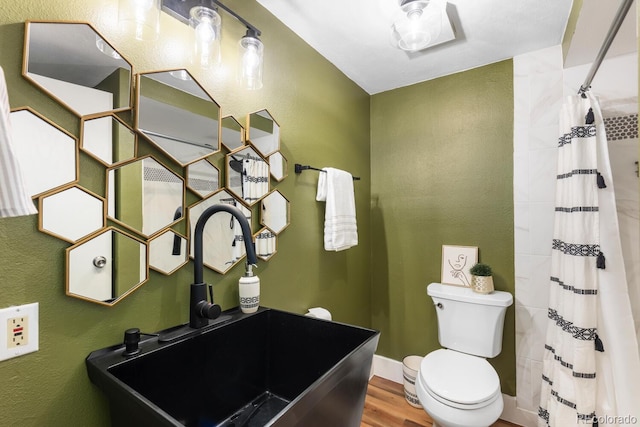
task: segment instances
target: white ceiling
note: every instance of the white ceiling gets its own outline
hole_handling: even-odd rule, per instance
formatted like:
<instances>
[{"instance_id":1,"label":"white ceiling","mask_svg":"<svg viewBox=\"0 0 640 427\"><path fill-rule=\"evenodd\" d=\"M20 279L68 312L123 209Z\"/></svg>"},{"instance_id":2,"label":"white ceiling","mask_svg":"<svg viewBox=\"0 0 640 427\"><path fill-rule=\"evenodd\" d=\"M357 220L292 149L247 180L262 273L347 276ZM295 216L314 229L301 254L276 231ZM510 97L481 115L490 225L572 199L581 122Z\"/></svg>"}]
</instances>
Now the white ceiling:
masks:
<instances>
[{"instance_id":1,"label":"white ceiling","mask_svg":"<svg viewBox=\"0 0 640 427\"><path fill-rule=\"evenodd\" d=\"M324 0L320 1L256 0L262 5L367 92L373 94L386 91L511 58L517 55L560 44L563 38L573 0L449 0L446 10L456 36L454 40L414 53L407 53L392 46L390 40L391 17L398 7L398 0ZM574 65L593 61L620 2L611 0L585 0L573 44L584 43L585 48L569 51L569 57ZM636 49L635 24L635 13L631 13L618 39L626 34L631 47L615 48L626 52Z\"/></svg>"}]
</instances>

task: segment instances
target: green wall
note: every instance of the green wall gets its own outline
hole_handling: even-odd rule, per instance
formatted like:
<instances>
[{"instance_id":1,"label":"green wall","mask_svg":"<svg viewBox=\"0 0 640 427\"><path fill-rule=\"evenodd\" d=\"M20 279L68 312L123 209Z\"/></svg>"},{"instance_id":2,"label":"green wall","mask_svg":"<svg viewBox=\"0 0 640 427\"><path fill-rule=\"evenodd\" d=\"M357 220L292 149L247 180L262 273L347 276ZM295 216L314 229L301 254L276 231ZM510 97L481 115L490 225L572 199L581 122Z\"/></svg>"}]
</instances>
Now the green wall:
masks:
<instances>
[{"instance_id":1,"label":"green wall","mask_svg":"<svg viewBox=\"0 0 640 427\"><path fill-rule=\"evenodd\" d=\"M436 317L432 303L426 292L426 284L440 281L442 245L478 246L480 260L493 266L496 289L514 292L513 197L513 85L512 64L510 60L372 96L371 106L372 234L372 326L382 332L377 353L398 360L409 354L424 354L438 348ZM507 311L503 352L491 361L496 367L502 381L502 391L515 396L515 339L514 306Z\"/></svg>"},{"instance_id":2,"label":"green wall","mask_svg":"<svg viewBox=\"0 0 640 427\"><path fill-rule=\"evenodd\" d=\"M369 127L370 97L254 1L229 0L225 3L263 31L265 47L265 84L262 90L250 93L237 87L232 73L189 70L221 106L223 115L233 115L243 124L248 113L267 108L281 126L282 152L289 162L289 177L275 186L291 201L291 224L279 237L276 255L267 263L259 261L263 305L301 313L314 306L328 307L338 321L367 326L371 323L370 296L370 166ZM40 302L40 351L0 363L0 426L109 426L108 405L101 392L88 381L83 360L93 350L121 342L124 330L133 326L149 333L188 321L188 290L193 278L192 262L168 278L152 270L148 283L111 308L65 296L65 248L71 245L38 231L37 216L0 219L0 307ZM74 134L79 136L79 119L59 105L21 76L24 20L61 20L89 22L133 64L135 73L185 67L190 28L163 14L161 19L162 35L156 43L138 42L120 33L116 26L118 0L40 0L18 1L3 0L0 9L0 63L7 77L11 108L29 105ZM315 201L317 172L310 171L297 176L293 172L294 162L347 169L363 178L356 185L360 245L340 254L323 251L324 204ZM223 276L205 268L205 280L214 285L215 298L225 309L238 306L237 283L243 271L241 263ZM80 157L81 185L99 194L104 195L105 168L84 153ZM236 41L245 33L240 25L226 18L222 45L225 65L234 65L237 53ZM153 154L158 160L184 176L184 170L142 140L138 155ZM219 165L226 151L211 158ZM193 203L199 198L189 192L186 202ZM183 233L187 232L183 222L175 228ZM130 113L119 115L131 123Z\"/></svg>"}]
</instances>

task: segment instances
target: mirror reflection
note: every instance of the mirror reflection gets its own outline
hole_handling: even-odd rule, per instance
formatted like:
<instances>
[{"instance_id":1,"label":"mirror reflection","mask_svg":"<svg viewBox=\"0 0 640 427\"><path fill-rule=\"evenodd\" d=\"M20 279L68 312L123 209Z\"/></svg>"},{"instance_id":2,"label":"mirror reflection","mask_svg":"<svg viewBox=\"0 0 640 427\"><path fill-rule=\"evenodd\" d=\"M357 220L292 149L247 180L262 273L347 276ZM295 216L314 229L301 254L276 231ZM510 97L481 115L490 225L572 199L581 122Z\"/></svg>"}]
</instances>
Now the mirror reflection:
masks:
<instances>
[{"instance_id":1,"label":"mirror reflection","mask_svg":"<svg viewBox=\"0 0 640 427\"><path fill-rule=\"evenodd\" d=\"M219 189L219 170L207 160L204 159L187 166L187 185L190 189L203 198L206 197Z\"/></svg>"},{"instance_id":2,"label":"mirror reflection","mask_svg":"<svg viewBox=\"0 0 640 427\"><path fill-rule=\"evenodd\" d=\"M261 223L277 234L286 228L289 224L289 202L277 189L262 199L261 219Z\"/></svg>"},{"instance_id":3,"label":"mirror reflection","mask_svg":"<svg viewBox=\"0 0 640 427\"><path fill-rule=\"evenodd\" d=\"M138 102L136 128L154 144L179 164L183 166L213 154L220 150L220 107L192 77L186 70L144 73L138 76Z\"/></svg>"},{"instance_id":4,"label":"mirror reflection","mask_svg":"<svg viewBox=\"0 0 640 427\"><path fill-rule=\"evenodd\" d=\"M277 237L275 233L267 228L264 228L254 235L256 252L257 257L261 259L266 261L270 259L276 252L277 241Z\"/></svg>"},{"instance_id":5,"label":"mirror reflection","mask_svg":"<svg viewBox=\"0 0 640 427\"><path fill-rule=\"evenodd\" d=\"M235 118L231 116L227 116L222 119L222 143L228 150L232 151L244 145L244 137L245 129Z\"/></svg>"},{"instance_id":6,"label":"mirror reflection","mask_svg":"<svg viewBox=\"0 0 640 427\"><path fill-rule=\"evenodd\" d=\"M277 182L282 181L287 175L287 159L279 152L277 152L268 157L269 166L271 175Z\"/></svg>"},{"instance_id":7,"label":"mirror reflection","mask_svg":"<svg viewBox=\"0 0 640 427\"><path fill-rule=\"evenodd\" d=\"M151 268L166 275L170 275L189 261L189 255L187 249L187 239L173 230L169 229L156 237L149 241L149 263Z\"/></svg>"},{"instance_id":8,"label":"mirror reflection","mask_svg":"<svg viewBox=\"0 0 640 427\"><path fill-rule=\"evenodd\" d=\"M269 192L269 166L265 159L258 154L250 145L233 151L226 156L226 161L227 189L250 206L256 203Z\"/></svg>"},{"instance_id":9,"label":"mirror reflection","mask_svg":"<svg viewBox=\"0 0 640 427\"><path fill-rule=\"evenodd\" d=\"M85 23L57 22L26 22L25 51L23 75L37 86L43 89L76 114L80 116L127 109L131 107L131 89L132 67L91 25Z\"/></svg>"},{"instance_id":10,"label":"mirror reflection","mask_svg":"<svg viewBox=\"0 0 640 427\"><path fill-rule=\"evenodd\" d=\"M81 120L81 136L80 143L83 150L106 166L111 166L135 158L136 154L136 143L137 139L135 133L122 121L116 116L110 114L106 116Z\"/></svg>"},{"instance_id":11,"label":"mirror reflection","mask_svg":"<svg viewBox=\"0 0 640 427\"><path fill-rule=\"evenodd\" d=\"M147 244L110 226L98 235L67 248L66 253L66 291L67 295L111 306L136 289L148 280L147 253Z\"/></svg>"},{"instance_id":12,"label":"mirror reflection","mask_svg":"<svg viewBox=\"0 0 640 427\"><path fill-rule=\"evenodd\" d=\"M249 115L247 120L248 134L247 139L256 147L257 151L265 157L267 157L280 149L280 128L278 124L268 111L264 109Z\"/></svg>"},{"instance_id":13,"label":"mirror reflection","mask_svg":"<svg viewBox=\"0 0 640 427\"><path fill-rule=\"evenodd\" d=\"M153 157L149 156L132 162L107 170L107 183L108 217L141 234L148 237L180 220L183 216L184 206L184 182L182 178L158 162Z\"/></svg>"},{"instance_id":14,"label":"mirror reflection","mask_svg":"<svg viewBox=\"0 0 640 427\"><path fill-rule=\"evenodd\" d=\"M22 169L25 187L28 194L35 197L43 193L77 181L78 177L78 168L77 164L78 150L76 138L41 115L29 108L15 110L10 113L14 153L18 159Z\"/></svg>"},{"instance_id":15,"label":"mirror reflection","mask_svg":"<svg viewBox=\"0 0 640 427\"><path fill-rule=\"evenodd\" d=\"M222 274L226 273L233 266L246 256L244 241L240 225L232 215L226 212L219 212L212 216L207 222L204 228L203 239L203 257L204 265ZM225 190L220 190L209 197L189 207L190 245L190 253L193 257L194 245L193 237L197 221L205 210L212 205L225 203L233 205L241 210L251 225L251 210Z\"/></svg>"},{"instance_id":16,"label":"mirror reflection","mask_svg":"<svg viewBox=\"0 0 640 427\"><path fill-rule=\"evenodd\" d=\"M106 226L105 213L106 204L104 199L79 186L73 186L40 198L39 230L69 242L74 243Z\"/></svg>"}]
</instances>

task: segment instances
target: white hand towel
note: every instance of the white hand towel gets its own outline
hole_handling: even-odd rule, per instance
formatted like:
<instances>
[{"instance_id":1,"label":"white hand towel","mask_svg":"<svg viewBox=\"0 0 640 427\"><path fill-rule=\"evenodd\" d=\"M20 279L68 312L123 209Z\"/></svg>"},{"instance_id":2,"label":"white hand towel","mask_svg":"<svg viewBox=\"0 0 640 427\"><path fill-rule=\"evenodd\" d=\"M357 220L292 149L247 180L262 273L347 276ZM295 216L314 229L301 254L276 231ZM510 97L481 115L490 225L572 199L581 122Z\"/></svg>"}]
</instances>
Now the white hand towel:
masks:
<instances>
[{"instance_id":1,"label":"white hand towel","mask_svg":"<svg viewBox=\"0 0 640 427\"><path fill-rule=\"evenodd\" d=\"M326 201L324 231L324 248L328 251L341 251L357 245L358 241L353 178L350 173L334 168L323 168L324 173L320 173L316 198L317 201Z\"/></svg>"},{"instance_id":2,"label":"white hand towel","mask_svg":"<svg viewBox=\"0 0 640 427\"><path fill-rule=\"evenodd\" d=\"M2 67L0 67L0 217L6 217L37 214L37 210L34 205L29 194L27 193L20 165L13 146L12 134L10 126L10 111L6 84Z\"/></svg>"}]
</instances>

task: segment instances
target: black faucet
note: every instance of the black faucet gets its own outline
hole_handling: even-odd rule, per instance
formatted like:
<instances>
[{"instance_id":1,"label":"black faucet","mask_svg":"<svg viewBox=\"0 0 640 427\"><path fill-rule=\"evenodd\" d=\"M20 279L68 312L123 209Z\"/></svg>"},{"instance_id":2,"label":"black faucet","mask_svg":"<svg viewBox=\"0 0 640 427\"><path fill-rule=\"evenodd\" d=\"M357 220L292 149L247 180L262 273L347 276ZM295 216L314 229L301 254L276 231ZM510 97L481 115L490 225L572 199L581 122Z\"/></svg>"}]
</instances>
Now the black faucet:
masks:
<instances>
[{"instance_id":1,"label":"black faucet","mask_svg":"<svg viewBox=\"0 0 640 427\"><path fill-rule=\"evenodd\" d=\"M249 223L243 213L237 208L228 204L216 204L204 210L196 223L194 235L194 282L191 286L190 305L190 319L189 326L192 328L201 328L208 325L208 319L215 319L221 314L221 307L213 302L213 296L211 302L207 302L207 288L203 278L203 233L205 225L209 218L216 213L221 211L230 213L237 219L241 227L247 256L246 267L249 272L253 266L257 264L257 260L250 227Z\"/></svg>"}]
</instances>

